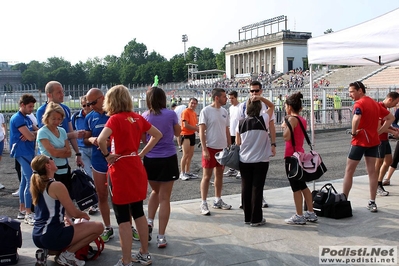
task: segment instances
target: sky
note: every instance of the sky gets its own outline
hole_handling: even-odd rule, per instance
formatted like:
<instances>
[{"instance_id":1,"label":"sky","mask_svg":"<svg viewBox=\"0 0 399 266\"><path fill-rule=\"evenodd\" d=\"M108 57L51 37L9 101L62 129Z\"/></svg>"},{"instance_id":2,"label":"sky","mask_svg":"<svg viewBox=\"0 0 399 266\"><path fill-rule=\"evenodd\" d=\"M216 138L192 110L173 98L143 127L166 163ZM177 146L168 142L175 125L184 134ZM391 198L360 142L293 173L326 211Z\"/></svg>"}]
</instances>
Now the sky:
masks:
<instances>
[{"instance_id":1,"label":"sky","mask_svg":"<svg viewBox=\"0 0 399 266\"><path fill-rule=\"evenodd\" d=\"M313 37L322 36L327 29L331 29L335 32L375 18L399 7L399 0L336 0L332 1L318 0L285 1L277 0L206 0L196 1L174 0L114 0L110 1L94 0L0 0L0 61L10 62L8 64L27 63L33 60L44 62L51 57L61 57L73 64L97 57L101 59L108 55L120 56L124 48L131 40L136 39L136 42L145 44L149 52L155 51L169 60L173 55L184 53L183 34L189 36L185 47L211 48L215 53L219 53L226 43L239 41L238 31L243 27L258 22L283 15L287 16L287 28L292 31L311 32Z\"/></svg>"}]
</instances>

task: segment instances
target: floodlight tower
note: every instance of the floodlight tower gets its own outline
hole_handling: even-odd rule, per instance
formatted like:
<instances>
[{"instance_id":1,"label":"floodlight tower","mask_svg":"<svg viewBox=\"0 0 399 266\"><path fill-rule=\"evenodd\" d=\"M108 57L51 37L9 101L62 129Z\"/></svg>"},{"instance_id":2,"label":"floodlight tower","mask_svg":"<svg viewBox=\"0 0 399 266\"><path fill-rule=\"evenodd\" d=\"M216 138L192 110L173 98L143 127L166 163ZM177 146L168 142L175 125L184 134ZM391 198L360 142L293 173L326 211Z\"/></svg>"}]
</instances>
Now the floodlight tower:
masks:
<instances>
[{"instance_id":1,"label":"floodlight tower","mask_svg":"<svg viewBox=\"0 0 399 266\"><path fill-rule=\"evenodd\" d=\"M186 58L186 42L188 41L188 37L185 33L183 36L182 34L182 41L184 44L184 61Z\"/></svg>"}]
</instances>

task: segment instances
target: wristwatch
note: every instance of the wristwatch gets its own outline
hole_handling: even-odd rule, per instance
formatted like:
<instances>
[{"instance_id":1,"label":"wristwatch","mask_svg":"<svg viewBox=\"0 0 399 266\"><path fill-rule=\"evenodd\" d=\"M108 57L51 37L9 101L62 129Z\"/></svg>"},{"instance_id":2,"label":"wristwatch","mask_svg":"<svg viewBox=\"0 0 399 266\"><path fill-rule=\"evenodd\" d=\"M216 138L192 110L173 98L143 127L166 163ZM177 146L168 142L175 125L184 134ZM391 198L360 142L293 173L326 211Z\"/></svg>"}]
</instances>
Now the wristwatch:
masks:
<instances>
[{"instance_id":1,"label":"wristwatch","mask_svg":"<svg viewBox=\"0 0 399 266\"><path fill-rule=\"evenodd\" d=\"M276 144L277 143L271 143L271 146L277 147Z\"/></svg>"}]
</instances>

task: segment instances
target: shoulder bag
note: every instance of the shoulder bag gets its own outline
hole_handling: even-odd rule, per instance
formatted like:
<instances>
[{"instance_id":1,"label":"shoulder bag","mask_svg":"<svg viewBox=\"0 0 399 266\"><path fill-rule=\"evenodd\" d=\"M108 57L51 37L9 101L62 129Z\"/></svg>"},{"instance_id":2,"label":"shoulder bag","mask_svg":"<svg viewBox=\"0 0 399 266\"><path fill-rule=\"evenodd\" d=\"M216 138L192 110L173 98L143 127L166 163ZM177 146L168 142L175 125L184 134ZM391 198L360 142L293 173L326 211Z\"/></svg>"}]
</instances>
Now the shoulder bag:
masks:
<instances>
[{"instance_id":1,"label":"shoulder bag","mask_svg":"<svg viewBox=\"0 0 399 266\"><path fill-rule=\"evenodd\" d=\"M289 165L288 178L294 180L309 182L319 179L327 170L326 166L324 164L320 155L315 151L314 151L308 135L301 121L298 117L294 116L298 119L298 123L302 130L308 144L310 148L310 152L300 152L296 151L295 146L294 132L287 118L285 118L285 122L287 125L291 133L291 139L292 145L294 149L294 153L291 157Z\"/></svg>"}]
</instances>

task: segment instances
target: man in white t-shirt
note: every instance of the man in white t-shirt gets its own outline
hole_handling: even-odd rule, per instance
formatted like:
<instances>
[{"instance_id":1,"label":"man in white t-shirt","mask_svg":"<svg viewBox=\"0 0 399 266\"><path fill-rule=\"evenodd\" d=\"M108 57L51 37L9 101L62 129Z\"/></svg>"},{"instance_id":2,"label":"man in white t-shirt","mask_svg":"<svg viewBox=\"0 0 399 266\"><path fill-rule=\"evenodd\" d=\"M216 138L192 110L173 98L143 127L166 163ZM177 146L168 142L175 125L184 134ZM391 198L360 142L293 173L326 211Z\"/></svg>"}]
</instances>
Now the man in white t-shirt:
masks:
<instances>
[{"instance_id":1,"label":"man in white t-shirt","mask_svg":"<svg viewBox=\"0 0 399 266\"><path fill-rule=\"evenodd\" d=\"M240 104L238 100L238 95L237 91L232 91L228 93L228 95L231 105L229 108L230 128L229 126L230 131L231 143L234 144L235 142L236 135L235 130L239 121L240 117L241 119L240 112ZM236 178L240 178L240 174L237 170L230 168L222 175L227 176L231 176L231 177L235 176Z\"/></svg>"},{"instance_id":2,"label":"man in white t-shirt","mask_svg":"<svg viewBox=\"0 0 399 266\"><path fill-rule=\"evenodd\" d=\"M182 112L188 107L185 105L177 105L177 103L173 102L171 106L171 108L176 114L178 118L178 122L180 126L182 126L181 121L181 116ZM177 137L176 140L178 145L179 151L180 152L182 152L181 140L180 137Z\"/></svg>"},{"instance_id":3,"label":"man in white t-shirt","mask_svg":"<svg viewBox=\"0 0 399 266\"><path fill-rule=\"evenodd\" d=\"M223 202L221 196L223 181L223 171L224 167L217 162L215 158L215 154L220 151L229 146L231 143L229 127L229 116L227 110L221 107L227 103L226 93L224 89L216 88L212 90L212 103L201 110L199 120L199 132L202 149L202 157L203 177L201 183L201 195L202 201L200 207L201 214L206 215L210 215L207 202L207 198L211 176L214 171L215 180L214 184L215 190L215 199L212 207L219 209L229 210L232 206Z\"/></svg>"}]
</instances>

